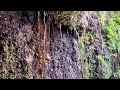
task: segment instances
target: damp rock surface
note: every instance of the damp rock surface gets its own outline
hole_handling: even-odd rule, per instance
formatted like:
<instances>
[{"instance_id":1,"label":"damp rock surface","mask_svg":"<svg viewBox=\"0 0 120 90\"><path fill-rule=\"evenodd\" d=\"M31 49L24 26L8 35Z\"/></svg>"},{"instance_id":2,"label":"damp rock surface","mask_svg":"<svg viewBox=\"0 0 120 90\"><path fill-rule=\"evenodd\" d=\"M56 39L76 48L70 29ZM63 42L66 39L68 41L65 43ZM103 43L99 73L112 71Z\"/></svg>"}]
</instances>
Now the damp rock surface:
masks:
<instances>
[{"instance_id":1,"label":"damp rock surface","mask_svg":"<svg viewBox=\"0 0 120 90\"><path fill-rule=\"evenodd\" d=\"M119 68L119 56L118 51L112 50L110 51L107 45L107 40L106 35L101 25L99 15L100 12L96 11L60 11L0 11L0 78L3 79L59 79L99 79L97 78L104 79L115 78L119 73L118 66Z\"/></svg>"}]
</instances>

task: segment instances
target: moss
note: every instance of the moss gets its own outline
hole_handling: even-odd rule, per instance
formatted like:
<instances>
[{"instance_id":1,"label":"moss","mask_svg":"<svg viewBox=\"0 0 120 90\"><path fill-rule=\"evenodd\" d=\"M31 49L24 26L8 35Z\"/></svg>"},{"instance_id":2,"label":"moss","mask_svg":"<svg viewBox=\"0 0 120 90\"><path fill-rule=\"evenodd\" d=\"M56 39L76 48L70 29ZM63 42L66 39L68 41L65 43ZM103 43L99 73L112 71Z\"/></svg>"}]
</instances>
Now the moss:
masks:
<instances>
[{"instance_id":1,"label":"moss","mask_svg":"<svg viewBox=\"0 0 120 90\"><path fill-rule=\"evenodd\" d=\"M54 15L55 20L57 23L57 24L61 23L59 24L65 25L69 25L69 20L70 22L71 14L74 12L72 11L61 11L63 12L58 13L60 14Z\"/></svg>"},{"instance_id":2,"label":"moss","mask_svg":"<svg viewBox=\"0 0 120 90\"><path fill-rule=\"evenodd\" d=\"M6 56L5 63L5 67L3 64L3 70L6 75L7 75L6 72L10 72L8 70L8 68L14 72L15 58L13 54L13 44L11 48L9 47L8 46L8 39L5 44L5 49L4 47ZM12 75L12 78L15 78L13 74L11 74L10 74L10 77L8 76L5 78L10 78L11 79L11 75ZM10 48L10 50L7 49ZM3 77L4 79L4 74Z\"/></svg>"},{"instance_id":3,"label":"moss","mask_svg":"<svg viewBox=\"0 0 120 90\"><path fill-rule=\"evenodd\" d=\"M55 21L58 25L59 27L59 24L69 26L70 28L71 24L71 21L72 17L76 16L80 16L80 11L61 11L61 12L55 15L54 14Z\"/></svg>"}]
</instances>

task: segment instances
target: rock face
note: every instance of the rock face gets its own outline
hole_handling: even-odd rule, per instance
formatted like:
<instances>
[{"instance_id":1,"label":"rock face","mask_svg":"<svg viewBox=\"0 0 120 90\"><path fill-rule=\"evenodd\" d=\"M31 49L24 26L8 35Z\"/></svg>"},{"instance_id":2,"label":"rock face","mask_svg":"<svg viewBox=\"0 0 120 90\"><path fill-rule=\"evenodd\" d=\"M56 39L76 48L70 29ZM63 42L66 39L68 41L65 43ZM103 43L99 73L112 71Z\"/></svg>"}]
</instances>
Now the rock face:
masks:
<instances>
[{"instance_id":1,"label":"rock face","mask_svg":"<svg viewBox=\"0 0 120 90\"><path fill-rule=\"evenodd\" d=\"M110 59L111 59L110 54L106 46L104 48L101 46L104 39L102 34L101 27L98 16L97 17L98 13L96 11L91 15L90 16L88 11L82 11L80 15L76 14L72 15L69 24L71 27L63 25L59 26L58 25L53 16L49 11L46 15L45 17L44 12L40 12L41 15L38 19L38 12L34 11L0 11L0 78L7 79L5 78L16 79L25 79L23 78L30 79L44 79L42 78L51 79L77 79L102 78L109 79L111 75L112 71L111 69L112 65Z\"/></svg>"},{"instance_id":2,"label":"rock face","mask_svg":"<svg viewBox=\"0 0 120 90\"><path fill-rule=\"evenodd\" d=\"M81 75L79 70L78 67L78 61L76 53L77 52L75 48L76 48L78 47L73 45L78 42L74 40L74 36L71 35L68 31L69 30L64 30L64 28L60 30L55 28L56 29L52 29L51 32L51 37L50 52L51 59L49 61L49 65L47 67L46 75L47 77L45 78L52 79L76 79L83 78L79 75Z\"/></svg>"}]
</instances>

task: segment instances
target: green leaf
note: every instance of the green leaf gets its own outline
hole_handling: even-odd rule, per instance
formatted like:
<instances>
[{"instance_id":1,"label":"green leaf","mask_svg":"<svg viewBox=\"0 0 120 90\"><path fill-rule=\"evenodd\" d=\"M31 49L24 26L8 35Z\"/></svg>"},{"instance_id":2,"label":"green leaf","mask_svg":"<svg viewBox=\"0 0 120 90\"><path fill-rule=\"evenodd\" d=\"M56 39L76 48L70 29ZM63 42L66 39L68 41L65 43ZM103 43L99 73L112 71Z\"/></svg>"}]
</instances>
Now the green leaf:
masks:
<instances>
[{"instance_id":1,"label":"green leaf","mask_svg":"<svg viewBox=\"0 0 120 90\"><path fill-rule=\"evenodd\" d=\"M98 55L98 59L101 61L105 60L104 59L101 55Z\"/></svg>"}]
</instances>

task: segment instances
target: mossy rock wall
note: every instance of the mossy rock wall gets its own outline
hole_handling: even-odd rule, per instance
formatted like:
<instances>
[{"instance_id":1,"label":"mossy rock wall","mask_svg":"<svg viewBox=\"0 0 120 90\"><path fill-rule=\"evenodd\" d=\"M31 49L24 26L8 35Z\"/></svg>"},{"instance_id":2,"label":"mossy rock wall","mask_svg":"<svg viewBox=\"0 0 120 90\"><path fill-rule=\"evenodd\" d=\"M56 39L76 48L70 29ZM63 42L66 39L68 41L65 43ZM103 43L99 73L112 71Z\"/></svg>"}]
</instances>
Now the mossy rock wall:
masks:
<instances>
[{"instance_id":1,"label":"mossy rock wall","mask_svg":"<svg viewBox=\"0 0 120 90\"><path fill-rule=\"evenodd\" d=\"M94 79L98 78L103 79L115 78L119 78L119 57L120 53L119 44L120 35L119 26L119 16L120 18L119 12L105 11L39 11L0 11L0 68L0 79L24 79L22 78L30 79L44 78L51 79ZM112 44L115 42L117 44ZM111 38L115 37L115 39Z\"/></svg>"}]
</instances>

